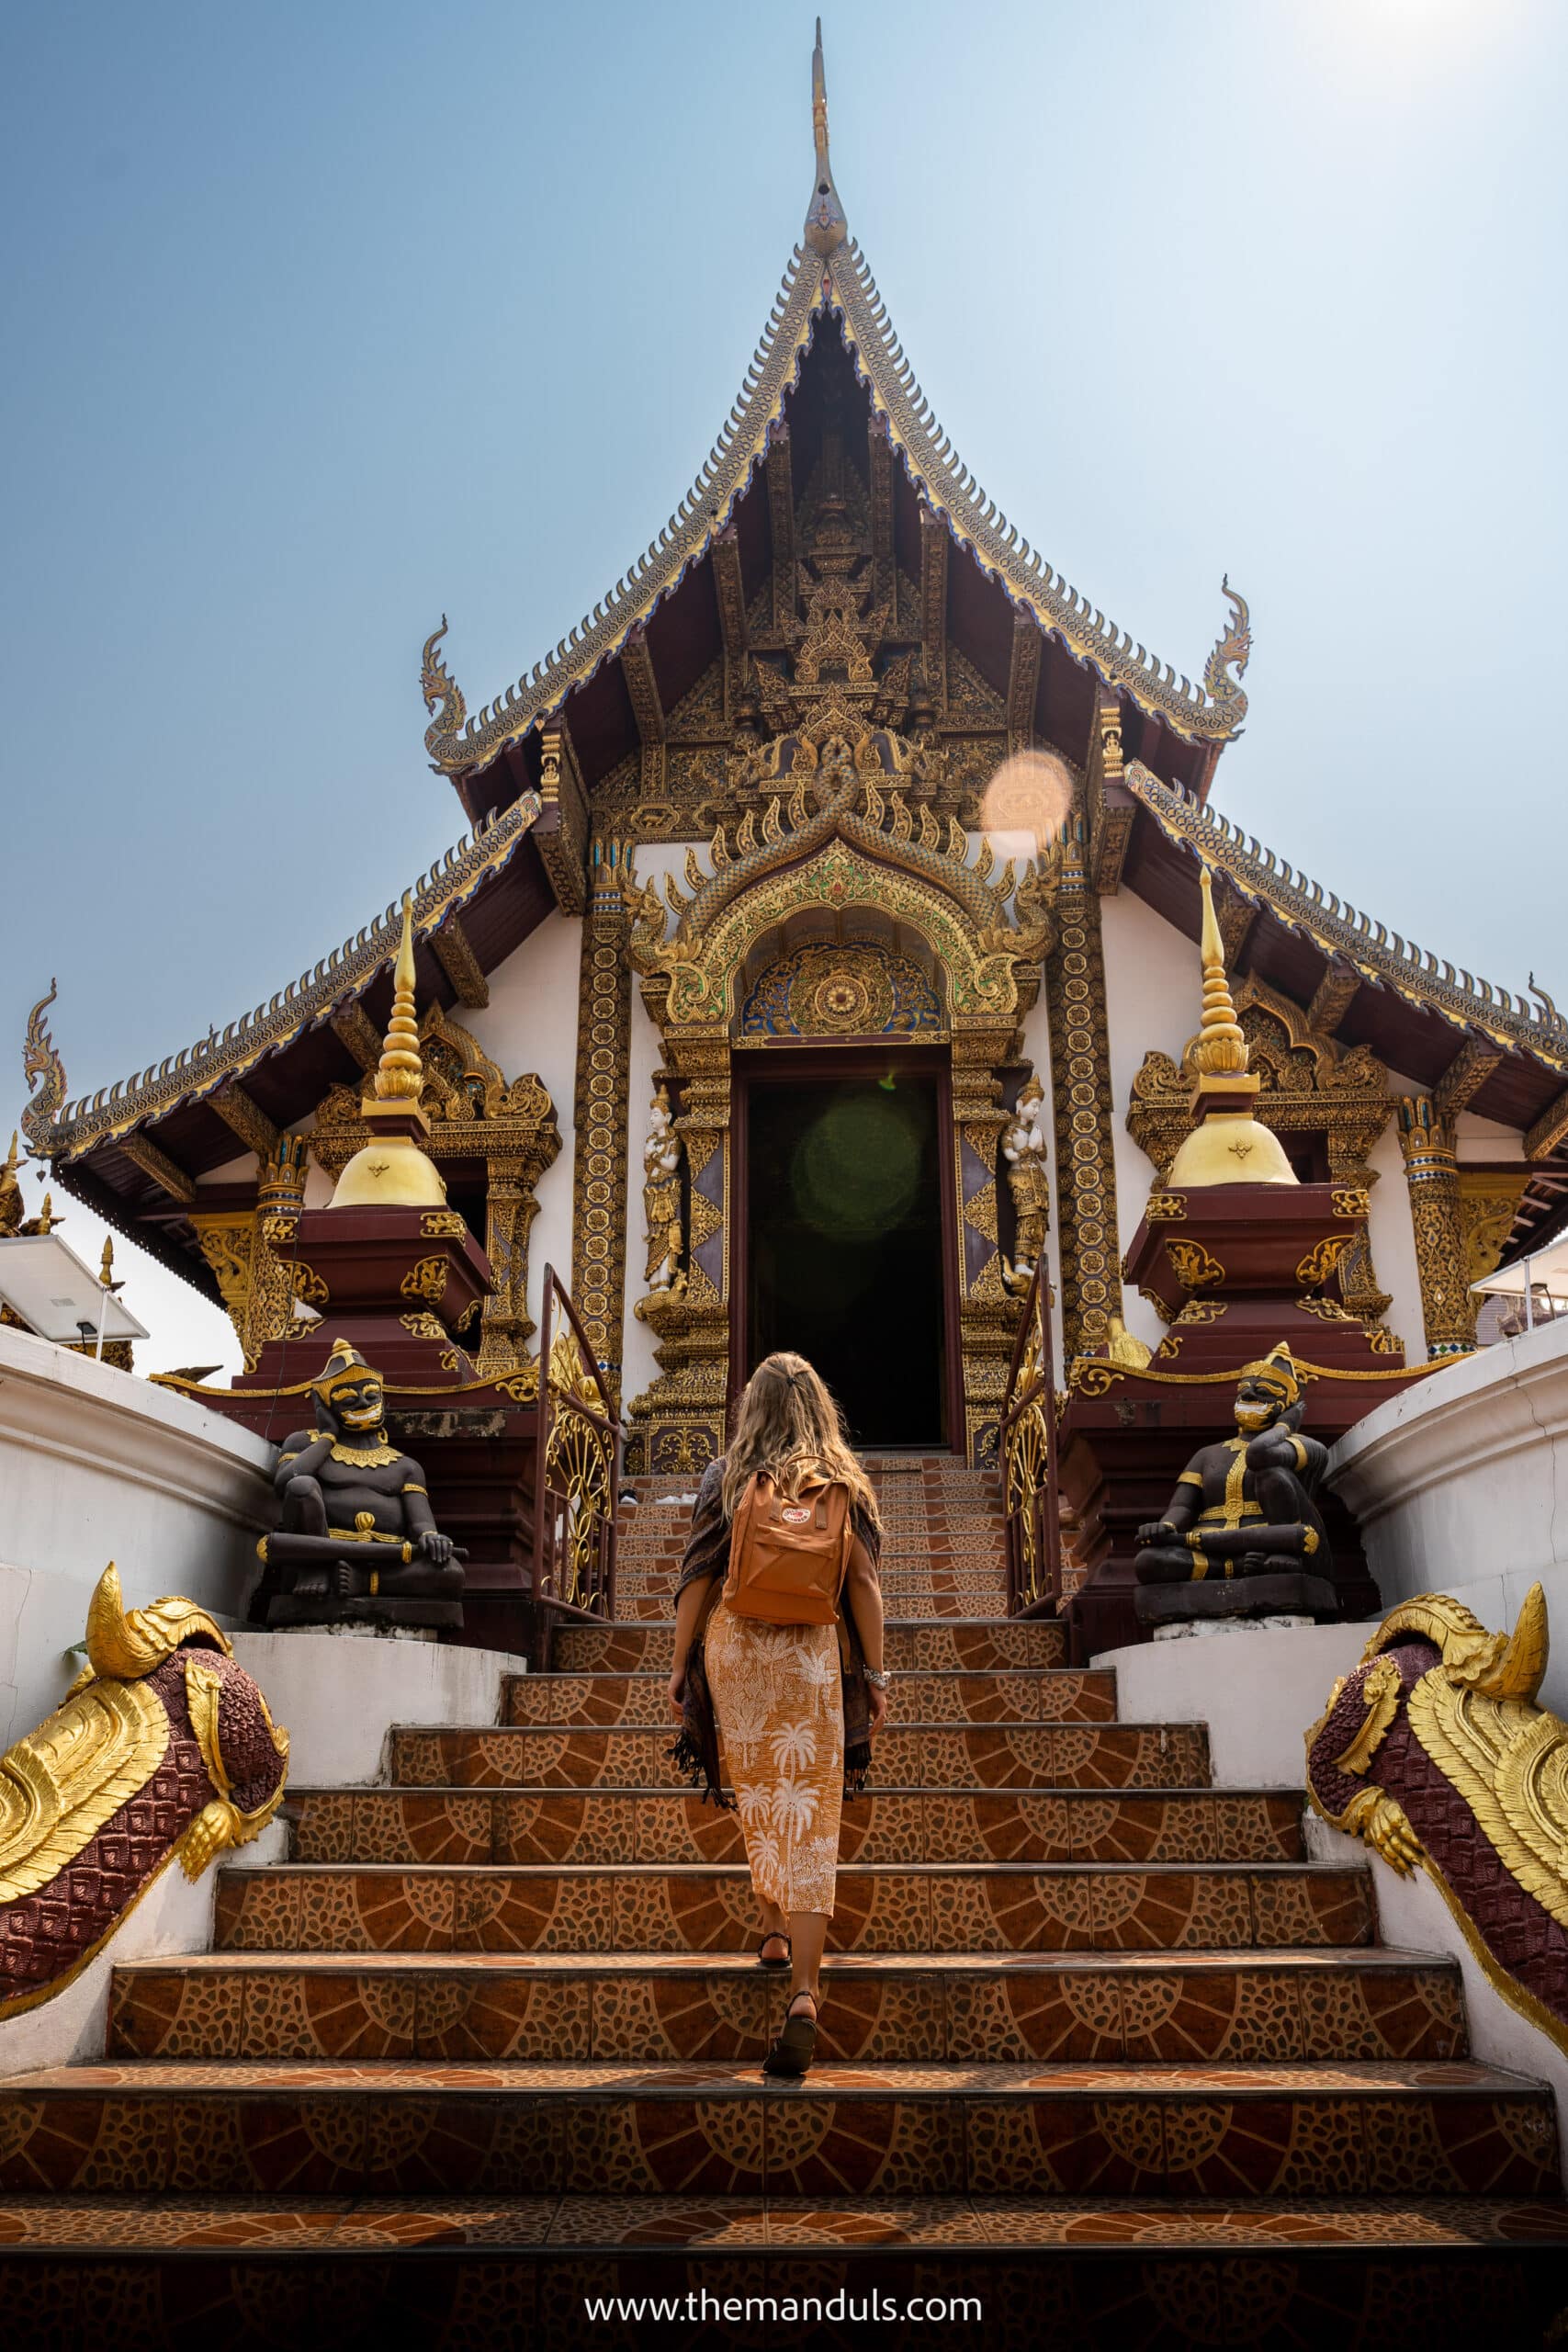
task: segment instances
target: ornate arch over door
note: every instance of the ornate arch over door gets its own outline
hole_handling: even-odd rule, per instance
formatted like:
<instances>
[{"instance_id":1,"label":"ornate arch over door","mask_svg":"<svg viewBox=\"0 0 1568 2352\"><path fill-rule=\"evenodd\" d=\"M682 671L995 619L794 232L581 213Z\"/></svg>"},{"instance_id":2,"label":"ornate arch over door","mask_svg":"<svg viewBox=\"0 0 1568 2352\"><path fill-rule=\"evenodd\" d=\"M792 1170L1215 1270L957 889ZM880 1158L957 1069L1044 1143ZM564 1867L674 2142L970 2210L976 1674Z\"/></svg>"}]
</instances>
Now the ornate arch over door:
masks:
<instances>
[{"instance_id":1,"label":"ornate arch over door","mask_svg":"<svg viewBox=\"0 0 1568 2352\"><path fill-rule=\"evenodd\" d=\"M1034 865L996 872L988 843L973 862L964 831L910 806L900 783L911 752L897 736L863 729L852 749L848 729L817 743L792 737L769 747L769 772L793 789L786 809L782 791L742 817L732 851L722 827L710 846L707 873L689 856L685 889L633 890L630 954L664 1048L660 1080L673 1098L673 1130L682 1156L682 1245L678 1272L637 1306L657 1335L660 1374L630 1408L638 1458L654 1471L694 1475L722 1449L730 1367L730 1300L735 1242L731 1118L735 1054L767 1050L770 1037L850 1037L903 1036L913 1053L926 1041L949 1044L957 1240L950 1273L959 1302L965 1454L973 1461L991 1455L1018 1306L1005 1285L997 1216L997 1166L1006 1072L1021 1070L1020 1021L1034 998L1050 937L1044 878Z\"/></svg>"}]
</instances>

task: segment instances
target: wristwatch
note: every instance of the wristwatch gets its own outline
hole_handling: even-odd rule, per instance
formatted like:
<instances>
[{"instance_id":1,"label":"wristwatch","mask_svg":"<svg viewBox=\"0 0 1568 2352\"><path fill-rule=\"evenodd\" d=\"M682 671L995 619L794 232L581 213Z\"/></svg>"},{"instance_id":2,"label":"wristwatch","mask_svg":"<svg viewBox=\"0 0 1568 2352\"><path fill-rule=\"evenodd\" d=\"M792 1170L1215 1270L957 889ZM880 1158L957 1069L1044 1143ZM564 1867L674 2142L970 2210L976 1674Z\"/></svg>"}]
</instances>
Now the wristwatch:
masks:
<instances>
[{"instance_id":1,"label":"wristwatch","mask_svg":"<svg viewBox=\"0 0 1568 2352\"><path fill-rule=\"evenodd\" d=\"M866 1680L874 1687L884 1690L888 1685L892 1677L888 1672L875 1670L867 1666L863 1669Z\"/></svg>"}]
</instances>

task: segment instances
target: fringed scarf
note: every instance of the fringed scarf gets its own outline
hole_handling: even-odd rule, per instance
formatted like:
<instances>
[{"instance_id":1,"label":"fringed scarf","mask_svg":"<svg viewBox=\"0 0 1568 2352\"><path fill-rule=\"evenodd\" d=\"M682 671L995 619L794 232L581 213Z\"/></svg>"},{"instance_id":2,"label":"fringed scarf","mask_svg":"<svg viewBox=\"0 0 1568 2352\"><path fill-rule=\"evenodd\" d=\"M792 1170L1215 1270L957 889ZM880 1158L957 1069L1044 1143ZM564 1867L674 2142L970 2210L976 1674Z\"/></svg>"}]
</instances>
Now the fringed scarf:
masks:
<instances>
[{"instance_id":1,"label":"fringed scarf","mask_svg":"<svg viewBox=\"0 0 1568 2352\"><path fill-rule=\"evenodd\" d=\"M687 1661L681 1733L670 1752L678 1769L705 1799L732 1810L736 1800L721 1787L716 1719L704 1659L700 1628ZM859 1634L848 1606L840 1611L840 1640L845 1746L845 1797L865 1794L871 1759L869 1693ZM677 1596L694 1582L724 1578L728 1567L730 1523L721 1505L724 1460L720 1457L705 1470L693 1509L691 1529L676 1589ZM880 1564L881 1532L859 1505L851 1511L853 1529L876 1566Z\"/></svg>"}]
</instances>

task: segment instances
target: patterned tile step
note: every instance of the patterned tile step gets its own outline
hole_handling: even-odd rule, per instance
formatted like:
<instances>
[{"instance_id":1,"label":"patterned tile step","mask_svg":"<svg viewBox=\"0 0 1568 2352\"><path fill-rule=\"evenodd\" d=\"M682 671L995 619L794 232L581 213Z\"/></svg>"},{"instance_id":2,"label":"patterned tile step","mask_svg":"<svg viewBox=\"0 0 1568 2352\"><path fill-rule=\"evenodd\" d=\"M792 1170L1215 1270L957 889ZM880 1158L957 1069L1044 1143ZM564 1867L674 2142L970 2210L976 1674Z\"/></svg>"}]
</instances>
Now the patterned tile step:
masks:
<instances>
[{"instance_id":1,"label":"patterned tile step","mask_svg":"<svg viewBox=\"0 0 1568 2352\"><path fill-rule=\"evenodd\" d=\"M110 2058L310 2061L365 2057L445 2061L761 2062L781 2023L788 1987L746 1955L605 1957L570 1952L522 1960L511 1955L222 1953L126 1963L113 1975L108 2052ZM1111 2061L1247 2064L1266 2060L1447 2060L1466 2055L1461 1980L1455 1965L1405 1953L1351 1950L1153 1958L1129 1954L983 1961L962 1953L933 1960L833 1958L827 1968L818 2059L855 2064Z\"/></svg>"},{"instance_id":2,"label":"patterned tile step","mask_svg":"<svg viewBox=\"0 0 1568 2352\"><path fill-rule=\"evenodd\" d=\"M1206 1785L1210 1778L1206 1729L1194 1724L983 1726L930 1724L891 1727L875 1743L875 1773L882 1786L948 1788L1192 1788ZM390 1775L399 1785L431 1787L669 1786L673 1725L662 1728L613 1727L393 1728Z\"/></svg>"},{"instance_id":3,"label":"patterned tile step","mask_svg":"<svg viewBox=\"0 0 1568 2352\"><path fill-rule=\"evenodd\" d=\"M284 1806L293 1829L291 1859L310 1862L489 1863L739 1861L745 1853L739 1817L682 1790L595 1788L506 1791L290 1789ZM873 1797L845 1804L839 1849L843 1860L896 1862L1240 1861L1301 1860L1301 1794L1287 1792L1195 1791L1157 1792L908 1791L880 1788Z\"/></svg>"},{"instance_id":4,"label":"patterned tile step","mask_svg":"<svg viewBox=\"0 0 1568 2352\"><path fill-rule=\"evenodd\" d=\"M1262 2199L1366 2196L1551 2197L1557 2189L1557 2133L1549 2093L1516 2075L1458 2062L1215 2067L817 2067L803 2083L779 2089L752 2068L338 2064L100 2064L13 2078L0 2086L0 2193L199 2191L215 2196L515 2193L842 2197L935 2195Z\"/></svg>"},{"instance_id":5,"label":"patterned tile step","mask_svg":"<svg viewBox=\"0 0 1568 2352\"><path fill-rule=\"evenodd\" d=\"M972 1671L1059 1668L1065 1657L1065 1635L1061 1626L1048 1621L976 1620L914 1623L889 1619L885 1628L885 1660L893 1671L957 1669ZM668 1671L672 1659L673 1621L660 1623L558 1627L554 1637L553 1664L557 1671Z\"/></svg>"},{"instance_id":6,"label":"patterned tile step","mask_svg":"<svg viewBox=\"0 0 1568 2352\"><path fill-rule=\"evenodd\" d=\"M216 1896L215 1941L219 1950L366 1951L718 1951L753 1949L760 1930L749 1871L739 1865L443 1866L280 1864L221 1871ZM1370 1879L1364 1867L1299 1863L1118 1866L855 1865L840 1870L829 1949L907 1953L1272 1948L1365 1945L1372 1937Z\"/></svg>"},{"instance_id":7,"label":"patterned tile step","mask_svg":"<svg viewBox=\"0 0 1568 2352\"><path fill-rule=\"evenodd\" d=\"M945 1591L935 1593L923 1589L890 1593L884 1582L884 1599L901 1620L972 1620L989 1612L999 1615L1005 1605L1005 1591L1000 1585L978 1593ZM668 1586L629 1594L617 1583L615 1608L617 1623L669 1623L673 1611L673 1579Z\"/></svg>"},{"instance_id":8,"label":"patterned tile step","mask_svg":"<svg viewBox=\"0 0 1568 2352\"><path fill-rule=\"evenodd\" d=\"M1055 1668L1041 1669L1014 1668L998 1670L916 1669L896 1677L889 1690L891 1723L1111 1722L1117 1712L1114 1671ZM554 1672L507 1677L503 1688L502 1722L513 1725L542 1724L664 1725L671 1721L667 1675L653 1671Z\"/></svg>"},{"instance_id":9,"label":"patterned tile step","mask_svg":"<svg viewBox=\"0 0 1568 2352\"><path fill-rule=\"evenodd\" d=\"M615 2252L624 2249L806 2249L873 2256L890 2248L1103 2250L1113 2258L1118 2248L1279 2250L1504 2246L1521 2255L1534 2249L1559 2261L1568 2236L1568 2203L1550 2200L1384 2197L1235 2207L1214 2200L1172 2199L1148 2208L1111 2198L1033 2202L950 2197L822 2205L807 2199L598 2197L245 2199L164 2193L128 2198L13 2196L0 2207L0 2262L6 2248L208 2253L219 2247L451 2254L499 2247Z\"/></svg>"}]
</instances>

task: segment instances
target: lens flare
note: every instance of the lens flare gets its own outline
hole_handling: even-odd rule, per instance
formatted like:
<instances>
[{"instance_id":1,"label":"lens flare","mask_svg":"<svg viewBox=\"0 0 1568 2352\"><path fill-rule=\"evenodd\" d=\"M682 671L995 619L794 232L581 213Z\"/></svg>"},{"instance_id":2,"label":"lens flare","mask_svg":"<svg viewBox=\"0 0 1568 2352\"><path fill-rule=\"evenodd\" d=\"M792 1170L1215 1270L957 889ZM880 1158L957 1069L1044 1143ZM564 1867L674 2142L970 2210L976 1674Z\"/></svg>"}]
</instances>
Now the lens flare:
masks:
<instances>
[{"instance_id":1,"label":"lens flare","mask_svg":"<svg viewBox=\"0 0 1568 2352\"><path fill-rule=\"evenodd\" d=\"M1066 763L1054 753L1028 749L1010 755L998 767L980 798L981 828L988 834L1013 833L1032 835L1036 854L1058 834L1071 809L1073 780Z\"/></svg>"}]
</instances>

